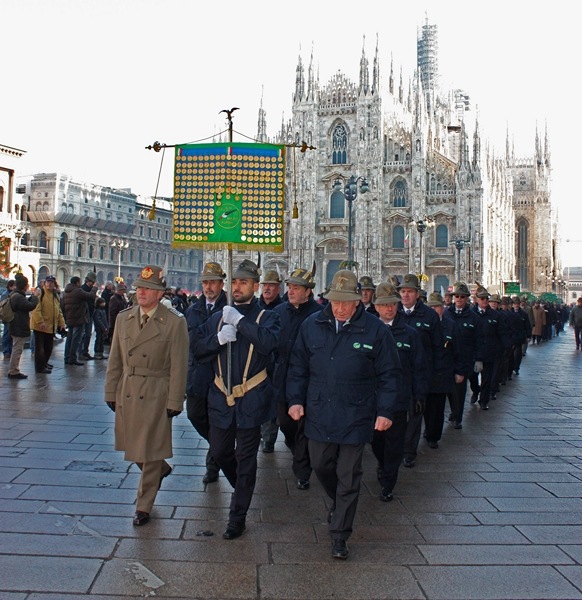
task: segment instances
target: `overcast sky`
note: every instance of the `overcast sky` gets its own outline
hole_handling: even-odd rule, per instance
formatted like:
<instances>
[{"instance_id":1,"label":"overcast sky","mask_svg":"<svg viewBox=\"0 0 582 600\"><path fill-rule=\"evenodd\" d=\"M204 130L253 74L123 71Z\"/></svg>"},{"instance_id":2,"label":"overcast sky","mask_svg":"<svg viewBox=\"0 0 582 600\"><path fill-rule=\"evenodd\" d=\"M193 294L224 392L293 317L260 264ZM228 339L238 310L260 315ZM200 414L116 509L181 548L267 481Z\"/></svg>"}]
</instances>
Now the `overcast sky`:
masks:
<instances>
[{"instance_id":1,"label":"overcast sky","mask_svg":"<svg viewBox=\"0 0 582 600\"><path fill-rule=\"evenodd\" d=\"M543 138L547 122L553 165L553 199L560 209L563 240L563 264L582 265L582 207L575 173L580 172L579 145L582 128L578 113L579 27L582 4L557 0L550 4L529 0L490 0L486 2L446 0L395 2L388 1L300 0L285 4L263 0L206 2L187 0L0 0L3 83L0 95L0 143L26 150L19 174L60 171L87 182L114 187L129 187L138 194L154 195L162 155L143 149L157 140L170 144L201 141L221 131L226 127L222 108L240 107L234 115L235 142L256 135L258 108L262 97L267 114L268 135L273 135L290 115L299 54L307 66L312 51L322 87L338 69L357 82L363 46L371 63L378 39L382 77L387 80L391 58L398 76L402 67L406 88L415 68L417 31L427 17L439 27L439 65L443 87L464 89L471 97L472 119L478 111L483 139L503 155L507 130L519 156L533 155L536 126ZM159 193L171 196L173 154L166 152Z\"/></svg>"}]
</instances>

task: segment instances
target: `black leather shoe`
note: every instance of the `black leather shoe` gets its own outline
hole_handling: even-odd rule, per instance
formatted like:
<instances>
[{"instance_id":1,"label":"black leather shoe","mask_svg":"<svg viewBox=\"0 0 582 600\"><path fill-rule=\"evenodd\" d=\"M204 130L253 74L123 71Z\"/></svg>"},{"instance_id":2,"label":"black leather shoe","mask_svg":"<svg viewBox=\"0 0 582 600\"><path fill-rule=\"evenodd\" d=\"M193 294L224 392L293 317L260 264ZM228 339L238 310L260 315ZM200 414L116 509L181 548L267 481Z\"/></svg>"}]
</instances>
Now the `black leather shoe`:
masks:
<instances>
[{"instance_id":1,"label":"black leather shoe","mask_svg":"<svg viewBox=\"0 0 582 600\"><path fill-rule=\"evenodd\" d=\"M264 443L262 446L262 452L265 453L273 453L274 451L274 444L270 443Z\"/></svg>"},{"instance_id":2,"label":"black leather shoe","mask_svg":"<svg viewBox=\"0 0 582 600\"><path fill-rule=\"evenodd\" d=\"M218 481L219 477L219 473L213 472L207 470L203 478L203 483L206 484L212 483Z\"/></svg>"},{"instance_id":3,"label":"black leather shoe","mask_svg":"<svg viewBox=\"0 0 582 600\"><path fill-rule=\"evenodd\" d=\"M309 480L299 479L298 479L296 483L296 488L300 490L307 490L310 488L310 484Z\"/></svg>"},{"instance_id":4,"label":"black leather shoe","mask_svg":"<svg viewBox=\"0 0 582 600\"><path fill-rule=\"evenodd\" d=\"M404 458L403 465L407 468L413 468L415 465L415 460L413 459L408 458Z\"/></svg>"},{"instance_id":5,"label":"black leather shoe","mask_svg":"<svg viewBox=\"0 0 582 600\"><path fill-rule=\"evenodd\" d=\"M242 536L246 528L245 523L229 522L223 536L224 540L232 540Z\"/></svg>"},{"instance_id":6,"label":"black leather shoe","mask_svg":"<svg viewBox=\"0 0 582 600\"><path fill-rule=\"evenodd\" d=\"M461 428L462 430L462 423L460 422L455 422L454 425L454 429L460 430Z\"/></svg>"},{"instance_id":7,"label":"black leather shoe","mask_svg":"<svg viewBox=\"0 0 582 600\"><path fill-rule=\"evenodd\" d=\"M343 559L347 559L349 555L349 551L345 540L334 540L332 544L332 549L331 554L333 558Z\"/></svg>"},{"instance_id":8,"label":"black leather shoe","mask_svg":"<svg viewBox=\"0 0 582 600\"><path fill-rule=\"evenodd\" d=\"M50 363L47 363L46 366L47 368L52 369L55 367Z\"/></svg>"},{"instance_id":9,"label":"black leather shoe","mask_svg":"<svg viewBox=\"0 0 582 600\"><path fill-rule=\"evenodd\" d=\"M51 374L52 372L52 370L48 368L46 368L42 369L36 370L36 374L37 373Z\"/></svg>"},{"instance_id":10,"label":"black leather shoe","mask_svg":"<svg viewBox=\"0 0 582 600\"><path fill-rule=\"evenodd\" d=\"M74 360L76 361L70 361L69 363L65 363L70 365L81 366L85 364L86 363L81 362Z\"/></svg>"},{"instance_id":11,"label":"black leather shoe","mask_svg":"<svg viewBox=\"0 0 582 600\"><path fill-rule=\"evenodd\" d=\"M480 404L480 409L483 410L487 410L489 409L488 404Z\"/></svg>"},{"instance_id":12,"label":"black leather shoe","mask_svg":"<svg viewBox=\"0 0 582 600\"><path fill-rule=\"evenodd\" d=\"M83 358L86 360L93 360L94 357L88 354L83 354L82 357Z\"/></svg>"},{"instance_id":13,"label":"black leather shoe","mask_svg":"<svg viewBox=\"0 0 582 600\"><path fill-rule=\"evenodd\" d=\"M158 489L160 489L164 478L165 478L171 474L173 469L171 468L173 467L169 467L169 469L164 473L162 473L161 477L160 477Z\"/></svg>"},{"instance_id":14,"label":"black leather shoe","mask_svg":"<svg viewBox=\"0 0 582 600\"><path fill-rule=\"evenodd\" d=\"M24 379L28 378L28 376L22 373L19 373L15 374L8 374L8 378L11 379Z\"/></svg>"},{"instance_id":15,"label":"black leather shoe","mask_svg":"<svg viewBox=\"0 0 582 600\"><path fill-rule=\"evenodd\" d=\"M478 397L478 393L473 393L470 400L471 404L475 404L477 401Z\"/></svg>"},{"instance_id":16,"label":"black leather shoe","mask_svg":"<svg viewBox=\"0 0 582 600\"><path fill-rule=\"evenodd\" d=\"M136 526L140 526L144 525L148 523L150 519L150 514L142 511L136 511L134 516L133 519L133 525Z\"/></svg>"},{"instance_id":17,"label":"black leather shoe","mask_svg":"<svg viewBox=\"0 0 582 600\"><path fill-rule=\"evenodd\" d=\"M428 443L429 448L434 449L438 449L439 445L438 442L434 441L432 441Z\"/></svg>"},{"instance_id":18,"label":"black leather shoe","mask_svg":"<svg viewBox=\"0 0 582 600\"><path fill-rule=\"evenodd\" d=\"M380 500L384 502L389 502L393 500L393 496L392 491L387 488L382 488L380 495Z\"/></svg>"}]
</instances>

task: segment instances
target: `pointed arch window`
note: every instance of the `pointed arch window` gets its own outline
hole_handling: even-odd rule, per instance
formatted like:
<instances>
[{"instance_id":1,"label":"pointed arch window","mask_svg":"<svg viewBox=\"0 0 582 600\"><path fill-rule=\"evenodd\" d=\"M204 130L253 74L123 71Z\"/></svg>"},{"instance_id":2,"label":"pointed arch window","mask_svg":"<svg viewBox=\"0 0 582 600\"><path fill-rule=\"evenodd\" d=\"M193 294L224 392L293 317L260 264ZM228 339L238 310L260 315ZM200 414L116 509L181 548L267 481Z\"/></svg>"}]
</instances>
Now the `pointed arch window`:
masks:
<instances>
[{"instance_id":1,"label":"pointed arch window","mask_svg":"<svg viewBox=\"0 0 582 600\"><path fill-rule=\"evenodd\" d=\"M397 180L394 186L393 195L393 207L406 207L406 194L407 190L406 187L406 183L402 180Z\"/></svg>"},{"instance_id":2,"label":"pointed arch window","mask_svg":"<svg viewBox=\"0 0 582 600\"><path fill-rule=\"evenodd\" d=\"M45 231L41 231L39 235L38 242L39 252L42 253L47 253L48 247L47 235Z\"/></svg>"},{"instance_id":3,"label":"pointed arch window","mask_svg":"<svg viewBox=\"0 0 582 600\"><path fill-rule=\"evenodd\" d=\"M437 226L435 236L435 246L438 248L444 248L448 247L448 227L443 224Z\"/></svg>"},{"instance_id":4,"label":"pointed arch window","mask_svg":"<svg viewBox=\"0 0 582 600\"><path fill-rule=\"evenodd\" d=\"M347 164L347 133L345 127L342 125L337 125L334 130L332 136L332 164Z\"/></svg>"},{"instance_id":5,"label":"pointed arch window","mask_svg":"<svg viewBox=\"0 0 582 600\"><path fill-rule=\"evenodd\" d=\"M392 236L392 247L396 249L403 249L405 244L404 242L405 240L404 227L401 225L397 225L393 227Z\"/></svg>"},{"instance_id":6,"label":"pointed arch window","mask_svg":"<svg viewBox=\"0 0 582 600\"><path fill-rule=\"evenodd\" d=\"M528 269L529 265L528 260L528 247L529 225L525 219L520 219L517 224L517 275L522 289L529 289L529 284Z\"/></svg>"}]
</instances>

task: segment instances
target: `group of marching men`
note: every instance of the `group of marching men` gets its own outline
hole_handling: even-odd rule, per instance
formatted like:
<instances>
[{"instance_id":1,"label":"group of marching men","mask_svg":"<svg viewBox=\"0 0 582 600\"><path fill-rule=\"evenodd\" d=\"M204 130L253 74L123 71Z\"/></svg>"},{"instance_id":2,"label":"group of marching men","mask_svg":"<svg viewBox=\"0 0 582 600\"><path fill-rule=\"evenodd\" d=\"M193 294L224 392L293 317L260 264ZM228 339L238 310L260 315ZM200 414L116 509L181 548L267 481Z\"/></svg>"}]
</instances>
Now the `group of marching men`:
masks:
<instances>
[{"instance_id":1,"label":"group of marching men","mask_svg":"<svg viewBox=\"0 0 582 600\"><path fill-rule=\"evenodd\" d=\"M376 460L381 501L391 502L400 466L414 467L423 427L427 445L436 450L443 431L447 399L450 405L449 420L453 428L461 430L468 382L472 391L471 401L486 411L501 382L519 371L524 346L531 335L531 323L518 298L498 298L479 285L473 305L467 284L456 282L448 299L434 292L424 300L417 275L411 274L375 286L369 276L358 279L351 270L338 270L320 303L314 299L314 271L297 268L284 281L288 289L283 299L280 295L281 278L275 271L268 271L261 282L261 270L251 260L243 260L232 273L229 300L224 291L225 274L219 263L207 262L200 278L203 294L186 312L189 342L186 393L188 418L200 435L209 442L204 483L216 482L221 470L233 488L227 527L222 536L229 541L243 535L256 481L258 451L272 452L279 429L293 457L292 465L297 489L308 490L313 471L329 498L328 520L334 558L346 559L363 475L362 460L365 447L370 443ZM152 478L157 488L172 469L163 459ZM153 499L139 513L148 515L138 525L148 521Z\"/></svg>"}]
</instances>

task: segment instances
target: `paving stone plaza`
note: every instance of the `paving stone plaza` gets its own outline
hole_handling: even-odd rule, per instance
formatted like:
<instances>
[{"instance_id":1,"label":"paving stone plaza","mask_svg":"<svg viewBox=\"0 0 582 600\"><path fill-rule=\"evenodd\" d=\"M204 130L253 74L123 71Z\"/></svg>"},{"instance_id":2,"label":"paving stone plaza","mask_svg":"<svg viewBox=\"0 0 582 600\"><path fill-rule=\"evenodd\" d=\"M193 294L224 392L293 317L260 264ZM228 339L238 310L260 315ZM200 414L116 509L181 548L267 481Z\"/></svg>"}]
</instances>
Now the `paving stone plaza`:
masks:
<instances>
[{"instance_id":1,"label":"paving stone plaza","mask_svg":"<svg viewBox=\"0 0 582 600\"><path fill-rule=\"evenodd\" d=\"M231 489L224 478L204 487L206 445L182 413L174 422L174 473L163 481L149 525L137 528L131 525L139 471L113 449L113 414L102 401L106 361L90 361L84 366L63 366L63 342L57 345L51 361L56 366L52 375L35 374L29 350L23 356L21 370L30 375L26 381L7 380L7 362L1 363L0 428L0 600L106 600L139 598L297 600L330 599L582 599L582 352L576 352L571 328L558 338L529 348L519 376L508 382L486 413L468 405L462 431L446 426L439 450L429 449L423 439L415 468L402 470L393 503L379 502L373 453L366 451L364 482L347 562L331 559L327 525L327 499L314 476L309 491L296 490L290 456L280 434L274 454L260 454L258 482L244 536L234 541L223 540Z\"/></svg>"}]
</instances>

